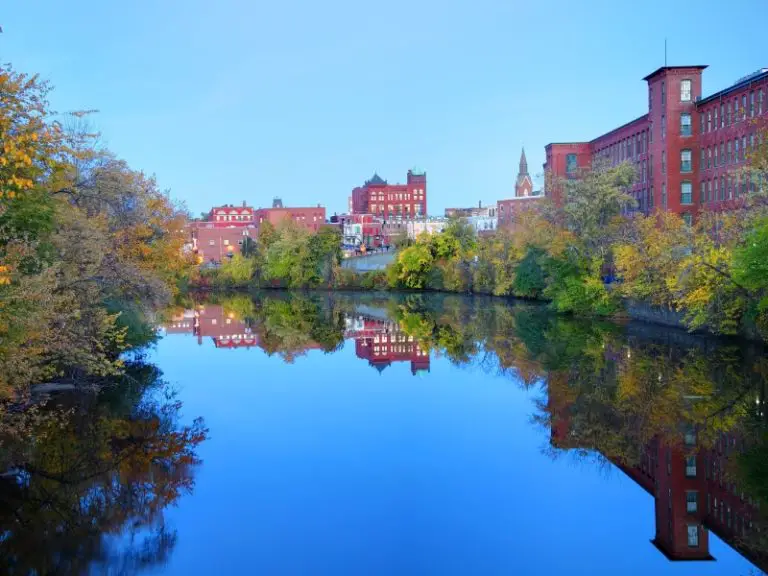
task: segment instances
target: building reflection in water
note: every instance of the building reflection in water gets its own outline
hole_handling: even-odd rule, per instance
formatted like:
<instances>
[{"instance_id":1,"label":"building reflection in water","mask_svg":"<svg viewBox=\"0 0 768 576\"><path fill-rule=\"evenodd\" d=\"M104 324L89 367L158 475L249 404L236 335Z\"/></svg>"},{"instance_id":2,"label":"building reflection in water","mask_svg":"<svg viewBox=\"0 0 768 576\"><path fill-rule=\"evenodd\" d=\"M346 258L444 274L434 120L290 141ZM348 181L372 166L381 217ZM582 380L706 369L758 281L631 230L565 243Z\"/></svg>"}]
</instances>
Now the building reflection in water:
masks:
<instances>
[{"instance_id":1,"label":"building reflection in water","mask_svg":"<svg viewBox=\"0 0 768 576\"><path fill-rule=\"evenodd\" d=\"M705 447L700 444L698 430L681 424L679 433L675 436L656 436L641 449L639 462L630 464L601 452L607 459L641 487L654 499L656 532L651 542L670 561L714 561L709 549L709 532L713 533L764 571L768 572L768 555L749 544L760 539L759 503L743 491L728 472L729 460L746 448L745 439L738 433L719 433L713 447ZM578 449L595 450L594 446L581 446L578 437L571 429L572 407L564 394L559 394L566 388L561 384L549 387L547 410L551 415L550 442L554 448L565 450ZM756 416L762 419L764 414L765 391L762 387L755 400Z\"/></svg>"},{"instance_id":2,"label":"building reflection in water","mask_svg":"<svg viewBox=\"0 0 768 576\"><path fill-rule=\"evenodd\" d=\"M368 361L370 365L377 369L380 373L394 362L410 362L411 373L415 375L421 372L429 372L430 366L430 359L429 352L423 349L413 338L398 327L396 322L359 315L353 318L347 316L346 321L347 330L344 335L355 340L355 351L357 357Z\"/></svg>"},{"instance_id":3,"label":"building reflection in water","mask_svg":"<svg viewBox=\"0 0 768 576\"><path fill-rule=\"evenodd\" d=\"M398 327L397 323L390 320L364 315L346 315L345 320L344 338L354 340L356 357L366 361L380 373L389 366L398 362L409 362L411 372L414 376L421 372L430 372L430 353L421 347L413 338ZM172 315L169 321L163 326L167 334L190 334L197 337L198 344L202 345L205 338L210 338L216 348L246 348L257 347L265 349L260 339L256 328L225 309L222 305L207 304ZM302 345L302 350L322 349L321 345L314 342L307 342Z\"/></svg>"}]
</instances>

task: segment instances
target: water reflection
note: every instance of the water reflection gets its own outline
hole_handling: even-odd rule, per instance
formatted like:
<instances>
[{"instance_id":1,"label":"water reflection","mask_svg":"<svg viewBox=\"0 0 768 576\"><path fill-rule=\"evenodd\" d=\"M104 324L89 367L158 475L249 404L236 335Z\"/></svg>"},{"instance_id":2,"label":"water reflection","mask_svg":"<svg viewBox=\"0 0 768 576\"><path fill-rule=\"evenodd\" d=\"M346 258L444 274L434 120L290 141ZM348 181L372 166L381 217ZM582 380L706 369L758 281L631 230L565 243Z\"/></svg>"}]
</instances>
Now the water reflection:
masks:
<instances>
[{"instance_id":1,"label":"water reflection","mask_svg":"<svg viewBox=\"0 0 768 576\"><path fill-rule=\"evenodd\" d=\"M179 402L170 394L159 370L138 357L127 364L125 375L101 392L54 398L45 405L33 401L24 406L5 406L0 416L0 561L7 574L38 574L135 573L166 563L176 543L176 531L164 522L164 510L193 489L195 468L199 463L195 450L208 433L201 419L184 426L178 422Z\"/></svg>"},{"instance_id":2,"label":"water reflection","mask_svg":"<svg viewBox=\"0 0 768 576\"><path fill-rule=\"evenodd\" d=\"M645 325L582 321L552 315L541 306L510 304L501 300L452 296L302 295L273 293L252 299L241 296L198 303L177 312L165 330L192 334L200 345L209 338L218 349L255 347L292 363L312 349L332 353L341 348L345 339L354 340L355 356L380 372L395 362L408 362L413 375L430 369L430 357L443 356L456 365L503 375L523 387L541 390L541 399L533 408L533 422L548 429L552 458L567 454L603 465L610 461L654 498L656 533L647 535L662 554L671 560L713 560L709 547L709 532L714 533L760 568L768 568L765 514L768 491L768 438L765 425L766 357L760 347L742 342L707 338Z\"/></svg>"}]
</instances>

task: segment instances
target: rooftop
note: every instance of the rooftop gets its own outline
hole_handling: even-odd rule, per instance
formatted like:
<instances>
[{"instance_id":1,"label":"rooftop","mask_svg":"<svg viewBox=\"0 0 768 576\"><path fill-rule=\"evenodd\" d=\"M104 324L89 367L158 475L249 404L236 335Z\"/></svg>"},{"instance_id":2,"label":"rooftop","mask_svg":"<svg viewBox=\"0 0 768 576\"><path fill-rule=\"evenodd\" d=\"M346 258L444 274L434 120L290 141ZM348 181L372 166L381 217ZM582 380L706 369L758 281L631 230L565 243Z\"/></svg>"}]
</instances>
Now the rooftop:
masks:
<instances>
[{"instance_id":1,"label":"rooftop","mask_svg":"<svg viewBox=\"0 0 768 576\"><path fill-rule=\"evenodd\" d=\"M659 68L642 79L645 81L647 81L657 75L664 71L670 70L691 69L702 70L708 67L708 65L684 65L682 66L663 66Z\"/></svg>"},{"instance_id":2,"label":"rooftop","mask_svg":"<svg viewBox=\"0 0 768 576\"><path fill-rule=\"evenodd\" d=\"M734 84L707 97L697 100L696 104L699 106L718 99L753 83L762 81L768 78L768 68L763 68L755 72L740 79Z\"/></svg>"}]
</instances>

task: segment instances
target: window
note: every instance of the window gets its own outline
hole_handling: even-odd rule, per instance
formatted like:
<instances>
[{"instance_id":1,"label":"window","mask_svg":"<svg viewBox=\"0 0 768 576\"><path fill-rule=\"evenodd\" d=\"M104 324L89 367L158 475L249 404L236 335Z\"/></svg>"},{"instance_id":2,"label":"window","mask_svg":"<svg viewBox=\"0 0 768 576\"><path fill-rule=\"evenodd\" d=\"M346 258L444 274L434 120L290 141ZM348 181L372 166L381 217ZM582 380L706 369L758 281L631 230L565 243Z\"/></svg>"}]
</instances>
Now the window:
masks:
<instances>
[{"instance_id":1,"label":"window","mask_svg":"<svg viewBox=\"0 0 768 576\"><path fill-rule=\"evenodd\" d=\"M654 135L653 127L653 123L651 120L649 123L649 143L653 144L653 133Z\"/></svg>"},{"instance_id":2,"label":"window","mask_svg":"<svg viewBox=\"0 0 768 576\"><path fill-rule=\"evenodd\" d=\"M714 107L713 116L713 130L717 130L718 126L718 109Z\"/></svg>"},{"instance_id":3,"label":"window","mask_svg":"<svg viewBox=\"0 0 768 576\"><path fill-rule=\"evenodd\" d=\"M712 199L717 201L718 197L718 181L716 178L713 183Z\"/></svg>"},{"instance_id":4,"label":"window","mask_svg":"<svg viewBox=\"0 0 768 576\"><path fill-rule=\"evenodd\" d=\"M721 142L720 145L720 164L725 166L726 162L725 151L725 146L723 142Z\"/></svg>"},{"instance_id":5,"label":"window","mask_svg":"<svg viewBox=\"0 0 768 576\"><path fill-rule=\"evenodd\" d=\"M686 491L686 511L689 513L697 513L697 491Z\"/></svg>"},{"instance_id":6,"label":"window","mask_svg":"<svg viewBox=\"0 0 768 576\"><path fill-rule=\"evenodd\" d=\"M760 88L758 92L758 101L757 112L760 116L763 112L763 103L764 93L762 88Z\"/></svg>"},{"instance_id":7,"label":"window","mask_svg":"<svg viewBox=\"0 0 768 576\"><path fill-rule=\"evenodd\" d=\"M667 209L667 191L666 182L662 182L662 205L663 209Z\"/></svg>"},{"instance_id":8,"label":"window","mask_svg":"<svg viewBox=\"0 0 768 576\"><path fill-rule=\"evenodd\" d=\"M750 117L754 117L755 113L755 94L753 90L750 94L749 103L749 113Z\"/></svg>"},{"instance_id":9,"label":"window","mask_svg":"<svg viewBox=\"0 0 768 576\"><path fill-rule=\"evenodd\" d=\"M726 105L726 126L730 126L731 122L731 103L729 100Z\"/></svg>"},{"instance_id":10,"label":"window","mask_svg":"<svg viewBox=\"0 0 768 576\"><path fill-rule=\"evenodd\" d=\"M705 168L706 164L706 152L704 148L701 148L700 153L701 158L700 159L700 169L702 170Z\"/></svg>"},{"instance_id":11,"label":"window","mask_svg":"<svg viewBox=\"0 0 768 576\"><path fill-rule=\"evenodd\" d=\"M661 104L664 105L666 104L666 88L665 81L661 81Z\"/></svg>"},{"instance_id":12,"label":"window","mask_svg":"<svg viewBox=\"0 0 768 576\"><path fill-rule=\"evenodd\" d=\"M720 106L720 128L724 128L725 124L724 104L721 101Z\"/></svg>"},{"instance_id":13,"label":"window","mask_svg":"<svg viewBox=\"0 0 768 576\"><path fill-rule=\"evenodd\" d=\"M566 174L574 174L577 170L578 167L577 162L577 158L576 154L571 153L566 155Z\"/></svg>"},{"instance_id":14,"label":"window","mask_svg":"<svg viewBox=\"0 0 768 576\"><path fill-rule=\"evenodd\" d=\"M211 239L210 241L209 239L209 246L214 246L215 244L215 240Z\"/></svg>"},{"instance_id":15,"label":"window","mask_svg":"<svg viewBox=\"0 0 768 576\"><path fill-rule=\"evenodd\" d=\"M681 101L686 102L691 101L691 80L681 80L680 89L680 97Z\"/></svg>"},{"instance_id":16,"label":"window","mask_svg":"<svg viewBox=\"0 0 768 576\"><path fill-rule=\"evenodd\" d=\"M731 141L727 141L727 162L729 165L732 161L732 146Z\"/></svg>"},{"instance_id":17,"label":"window","mask_svg":"<svg viewBox=\"0 0 768 576\"><path fill-rule=\"evenodd\" d=\"M688 113L682 113L680 117L680 134L683 136L690 136L692 132L691 127L691 115Z\"/></svg>"},{"instance_id":18,"label":"window","mask_svg":"<svg viewBox=\"0 0 768 576\"><path fill-rule=\"evenodd\" d=\"M687 525L687 539L689 547L698 547L698 525Z\"/></svg>"},{"instance_id":19,"label":"window","mask_svg":"<svg viewBox=\"0 0 768 576\"><path fill-rule=\"evenodd\" d=\"M734 142L734 160L733 158L734 163L738 163L740 160L740 146L739 141L737 138Z\"/></svg>"},{"instance_id":20,"label":"window","mask_svg":"<svg viewBox=\"0 0 768 576\"><path fill-rule=\"evenodd\" d=\"M662 114L661 119L661 141L665 140L666 132L666 118L664 114Z\"/></svg>"},{"instance_id":21,"label":"window","mask_svg":"<svg viewBox=\"0 0 768 576\"><path fill-rule=\"evenodd\" d=\"M714 167L717 167L718 165L718 148L716 144L713 148L714 150L714 156L713 163Z\"/></svg>"},{"instance_id":22,"label":"window","mask_svg":"<svg viewBox=\"0 0 768 576\"><path fill-rule=\"evenodd\" d=\"M706 186L706 182L702 181L700 181L700 204L704 204L706 200L706 196L705 196L707 188Z\"/></svg>"},{"instance_id":23,"label":"window","mask_svg":"<svg viewBox=\"0 0 768 576\"><path fill-rule=\"evenodd\" d=\"M747 95L745 94L743 95L742 96L742 104L741 115L742 119L746 119L747 115Z\"/></svg>"},{"instance_id":24,"label":"window","mask_svg":"<svg viewBox=\"0 0 768 576\"><path fill-rule=\"evenodd\" d=\"M706 169L710 169L712 165L712 150L711 148L707 148L707 156Z\"/></svg>"},{"instance_id":25,"label":"window","mask_svg":"<svg viewBox=\"0 0 768 576\"><path fill-rule=\"evenodd\" d=\"M687 477L695 477L697 472L696 465L696 455L691 455L686 457L686 466L685 473ZM685 183L682 184L685 185Z\"/></svg>"},{"instance_id":26,"label":"window","mask_svg":"<svg viewBox=\"0 0 768 576\"><path fill-rule=\"evenodd\" d=\"M746 135L742 137L742 153L741 151L742 156L741 158L742 160L746 160L747 146L747 139Z\"/></svg>"},{"instance_id":27,"label":"window","mask_svg":"<svg viewBox=\"0 0 768 576\"><path fill-rule=\"evenodd\" d=\"M666 151L662 151L661 162L661 168L662 174L666 174Z\"/></svg>"},{"instance_id":28,"label":"window","mask_svg":"<svg viewBox=\"0 0 768 576\"><path fill-rule=\"evenodd\" d=\"M686 173L692 171L692 153L690 149L682 149L681 152L681 172Z\"/></svg>"},{"instance_id":29,"label":"window","mask_svg":"<svg viewBox=\"0 0 768 576\"><path fill-rule=\"evenodd\" d=\"M686 226L690 227L692 224L692 217L691 213L685 212L681 215Z\"/></svg>"},{"instance_id":30,"label":"window","mask_svg":"<svg viewBox=\"0 0 768 576\"><path fill-rule=\"evenodd\" d=\"M707 114L707 122L706 131L709 132L712 130L712 113L710 110Z\"/></svg>"},{"instance_id":31,"label":"window","mask_svg":"<svg viewBox=\"0 0 768 576\"><path fill-rule=\"evenodd\" d=\"M705 116L703 112L699 114L700 120L700 127L699 131L702 135L704 133L705 121Z\"/></svg>"},{"instance_id":32,"label":"window","mask_svg":"<svg viewBox=\"0 0 768 576\"><path fill-rule=\"evenodd\" d=\"M224 245L227 246L229 245L229 240L227 239L226 238L223 242Z\"/></svg>"},{"instance_id":33,"label":"window","mask_svg":"<svg viewBox=\"0 0 768 576\"><path fill-rule=\"evenodd\" d=\"M685 445L690 446L695 446L696 444L696 434L695 430L689 429L690 430L686 430L684 438L685 444Z\"/></svg>"}]
</instances>

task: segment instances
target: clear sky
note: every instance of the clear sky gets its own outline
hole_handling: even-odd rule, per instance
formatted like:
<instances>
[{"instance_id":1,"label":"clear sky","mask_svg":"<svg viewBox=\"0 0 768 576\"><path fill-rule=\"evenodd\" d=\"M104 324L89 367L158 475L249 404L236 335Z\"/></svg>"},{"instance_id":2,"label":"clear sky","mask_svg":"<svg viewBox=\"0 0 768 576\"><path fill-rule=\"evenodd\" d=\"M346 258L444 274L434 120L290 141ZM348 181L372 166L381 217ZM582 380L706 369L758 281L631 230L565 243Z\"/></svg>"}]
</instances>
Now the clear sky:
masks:
<instances>
[{"instance_id":1,"label":"clear sky","mask_svg":"<svg viewBox=\"0 0 768 576\"><path fill-rule=\"evenodd\" d=\"M517 0L390 0L386 2L283 0L133 0L121 3L92 0L6 0L0 13L0 59L24 71L38 72L57 86L51 100L56 110L99 109L96 122L110 148L134 167L157 175L160 184L197 214L215 204L243 202L266 207L277 194L288 205L324 204L331 212L345 210L349 191L376 172L390 181L403 181L408 168L417 166L427 171L429 212L438 214L447 206L494 202L512 194L521 147L525 145L531 173L540 174L546 142L587 140L646 112L647 94L641 78L664 63L664 37L668 38L668 64L710 64L704 75L704 94L714 92L768 63L765 40L766 0L714 1L647 0L638 2L556 0L521 2Z\"/></svg>"}]
</instances>

